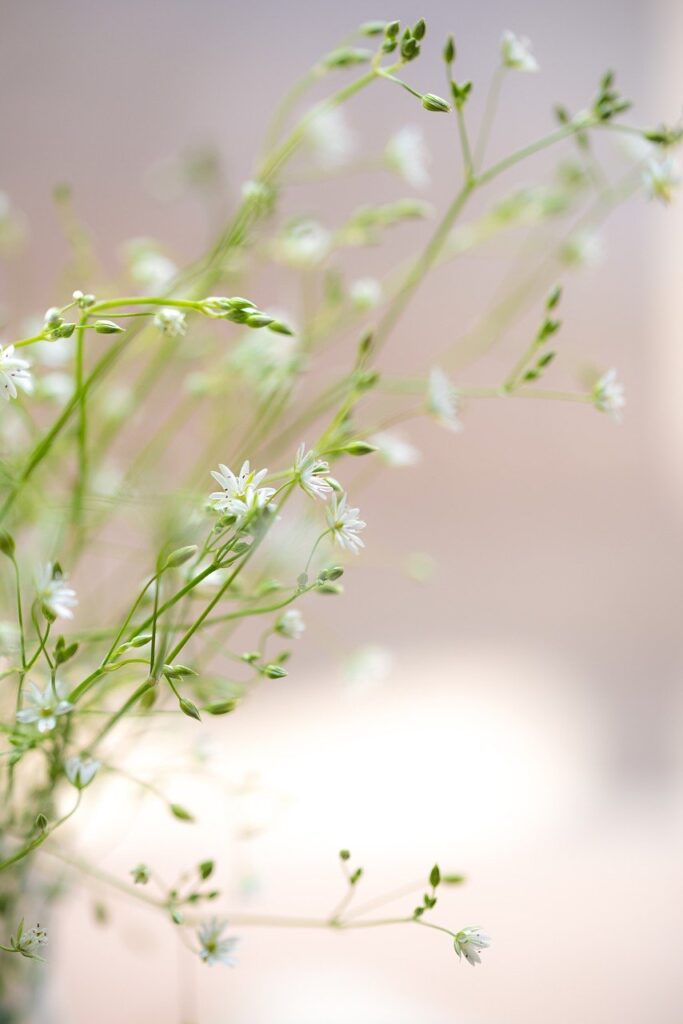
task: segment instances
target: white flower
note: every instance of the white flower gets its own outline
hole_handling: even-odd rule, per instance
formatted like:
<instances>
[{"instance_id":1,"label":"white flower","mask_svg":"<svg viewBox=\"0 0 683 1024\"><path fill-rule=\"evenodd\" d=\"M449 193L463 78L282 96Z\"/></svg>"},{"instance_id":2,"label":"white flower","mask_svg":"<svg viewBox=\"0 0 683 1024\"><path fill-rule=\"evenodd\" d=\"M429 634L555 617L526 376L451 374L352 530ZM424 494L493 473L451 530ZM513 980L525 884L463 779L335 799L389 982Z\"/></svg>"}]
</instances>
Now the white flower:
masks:
<instances>
[{"instance_id":1,"label":"white flower","mask_svg":"<svg viewBox=\"0 0 683 1024\"><path fill-rule=\"evenodd\" d=\"M209 966L219 963L229 966L235 966L237 962L232 953L239 940L235 938L223 938L222 933L227 926L227 922L212 918L211 920L202 924L197 931L197 935L200 945L199 958Z\"/></svg>"},{"instance_id":2,"label":"white flower","mask_svg":"<svg viewBox=\"0 0 683 1024\"><path fill-rule=\"evenodd\" d=\"M66 690L62 683L58 681L53 686L49 682L42 691L33 681L28 683L24 692L25 702L28 706L16 712L16 720L22 724L34 724L40 733L46 733L54 729L57 723L57 717L66 714L72 710L73 706L69 701L65 699Z\"/></svg>"},{"instance_id":3,"label":"white flower","mask_svg":"<svg viewBox=\"0 0 683 1024\"><path fill-rule=\"evenodd\" d=\"M394 171L413 187L417 189L424 189L430 184L429 161L429 152L425 144L422 129L413 125L406 125L399 130L389 141L384 153L385 160L390 169Z\"/></svg>"},{"instance_id":4,"label":"white flower","mask_svg":"<svg viewBox=\"0 0 683 1024\"><path fill-rule=\"evenodd\" d=\"M416 465L421 460L421 453L414 446L397 434L386 432L381 432L374 435L368 440L377 447L380 457L389 465L393 467L406 467Z\"/></svg>"},{"instance_id":5,"label":"white flower","mask_svg":"<svg viewBox=\"0 0 683 1024\"><path fill-rule=\"evenodd\" d=\"M509 30L503 33L501 44L501 50L503 65L508 68L523 72L535 72L539 70L539 66L531 51L530 41L524 37L519 37Z\"/></svg>"},{"instance_id":6,"label":"white flower","mask_svg":"<svg viewBox=\"0 0 683 1024\"><path fill-rule=\"evenodd\" d=\"M344 673L349 683L356 689L370 689L383 683L389 676L394 664L394 658L390 649L374 644L368 644L359 648L353 653L344 667Z\"/></svg>"},{"instance_id":7,"label":"white flower","mask_svg":"<svg viewBox=\"0 0 683 1024\"><path fill-rule=\"evenodd\" d=\"M28 958L41 959L36 952L43 946L47 944L48 938L46 929L41 927L39 923L34 927L25 932L23 930L23 920L18 929L16 936L12 937L11 942L13 950Z\"/></svg>"},{"instance_id":8,"label":"white flower","mask_svg":"<svg viewBox=\"0 0 683 1024\"><path fill-rule=\"evenodd\" d=\"M318 165L323 169L332 170L345 164L353 154L355 147L355 139L343 113L339 108L330 108L318 114L309 124L306 132L308 141L315 155Z\"/></svg>"},{"instance_id":9,"label":"white flower","mask_svg":"<svg viewBox=\"0 0 683 1024\"><path fill-rule=\"evenodd\" d=\"M209 495L214 509L235 517L238 526L254 513L262 510L269 505L270 499L275 492L275 488L267 487L258 488L258 484L267 474L268 470L251 471L248 459L243 464L237 477L225 464L219 464L219 470L210 473L224 490Z\"/></svg>"},{"instance_id":10,"label":"white flower","mask_svg":"<svg viewBox=\"0 0 683 1024\"><path fill-rule=\"evenodd\" d=\"M317 221L305 219L290 224L274 243L274 253L281 262L300 268L307 268L315 266L325 258L331 248L332 238L328 230Z\"/></svg>"},{"instance_id":11,"label":"white flower","mask_svg":"<svg viewBox=\"0 0 683 1024\"><path fill-rule=\"evenodd\" d=\"M669 157L663 160L650 160L643 174L645 186L650 198L658 199L666 205L672 202L674 189L680 185L682 181L679 164L674 158Z\"/></svg>"},{"instance_id":12,"label":"white flower","mask_svg":"<svg viewBox=\"0 0 683 1024\"><path fill-rule=\"evenodd\" d=\"M456 390L444 372L439 367L434 367L430 372L429 379L427 404L429 410L443 426L455 433L463 428L458 415L458 402Z\"/></svg>"},{"instance_id":13,"label":"white flower","mask_svg":"<svg viewBox=\"0 0 683 1024\"><path fill-rule=\"evenodd\" d=\"M335 541L343 548L357 554L364 545L363 540L357 535L367 524L358 518L359 508L347 508L347 497L344 493L340 501L335 494L327 511L328 522Z\"/></svg>"},{"instance_id":14,"label":"white flower","mask_svg":"<svg viewBox=\"0 0 683 1024\"><path fill-rule=\"evenodd\" d=\"M624 387L617 379L617 371L613 368L601 376L595 383L592 390L592 397L594 405L601 411L609 413L615 420L619 421L621 417L621 411L625 405Z\"/></svg>"},{"instance_id":15,"label":"white flower","mask_svg":"<svg viewBox=\"0 0 683 1024\"><path fill-rule=\"evenodd\" d=\"M467 961L473 966L482 961L478 951L489 947L491 943L490 937L478 927L467 927L456 934L454 938L454 947L458 957L464 956Z\"/></svg>"},{"instance_id":16,"label":"white flower","mask_svg":"<svg viewBox=\"0 0 683 1024\"><path fill-rule=\"evenodd\" d=\"M569 265L593 267L599 265L604 259L604 246L601 236L594 231L586 230L577 230L566 241L561 250L561 257Z\"/></svg>"},{"instance_id":17,"label":"white flower","mask_svg":"<svg viewBox=\"0 0 683 1024\"><path fill-rule=\"evenodd\" d=\"M6 400L17 398L17 386L29 394L33 388L33 382L29 370L29 362L14 355L14 345L4 347L0 344L0 395Z\"/></svg>"},{"instance_id":18,"label":"white flower","mask_svg":"<svg viewBox=\"0 0 683 1024\"><path fill-rule=\"evenodd\" d=\"M163 307L154 317L154 323L155 327L168 337L178 337L183 336L186 332L186 316L181 310L171 307Z\"/></svg>"},{"instance_id":19,"label":"white flower","mask_svg":"<svg viewBox=\"0 0 683 1024\"><path fill-rule=\"evenodd\" d=\"M328 462L317 458L313 451L307 451L303 442L297 450L294 466L294 474L300 486L310 497L325 500L327 495L333 490L328 480L330 469Z\"/></svg>"},{"instance_id":20,"label":"white flower","mask_svg":"<svg viewBox=\"0 0 683 1024\"><path fill-rule=\"evenodd\" d=\"M351 283L349 293L352 304L358 311L364 311L375 307L382 301L383 295L383 291L381 283L373 278L360 278Z\"/></svg>"},{"instance_id":21,"label":"white flower","mask_svg":"<svg viewBox=\"0 0 683 1024\"><path fill-rule=\"evenodd\" d=\"M291 639L300 639L306 627L302 614L298 609L288 609L281 615L276 624L275 628L277 633L284 637Z\"/></svg>"},{"instance_id":22,"label":"white flower","mask_svg":"<svg viewBox=\"0 0 683 1024\"><path fill-rule=\"evenodd\" d=\"M164 290L171 282L178 272L176 264L161 252L154 241L143 238L137 238L128 242L125 247L125 256L131 276L137 283L150 289L153 294Z\"/></svg>"},{"instance_id":23,"label":"white flower","mask_svg":"<svg viewBox=\"0 0 683 1024\"><path fill-rule=\"evenodd\" d=\"M68 779L76 788L83 789L91 782L100 766L100 762L88 756L74 756L66 760L65 765L65 772Z\"/></svg>"},{"instance_id":24,"label":"white flower","mask_svg":"<svg viewBox=\"0 0 683 1024\"><path fill-rule=\"evenodd\" d=\"M48 609L56 618L73 619L72 609L76 607L78 603L75 591L68 584L68 577L51 563L47 563L37 579L37 596L42 605Z\"/></svg>"}]
</instances>

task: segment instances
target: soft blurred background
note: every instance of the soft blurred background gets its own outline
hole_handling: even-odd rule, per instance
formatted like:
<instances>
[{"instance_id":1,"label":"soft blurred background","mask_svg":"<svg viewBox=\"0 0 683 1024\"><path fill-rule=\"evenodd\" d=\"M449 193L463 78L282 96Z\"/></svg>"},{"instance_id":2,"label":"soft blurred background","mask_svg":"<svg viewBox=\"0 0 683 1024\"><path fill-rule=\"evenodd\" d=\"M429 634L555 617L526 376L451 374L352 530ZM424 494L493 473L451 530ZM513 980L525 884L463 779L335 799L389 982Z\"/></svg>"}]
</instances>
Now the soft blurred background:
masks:
<instances>
[{"instance_id":1,"label":"soft blurred background","mask_svg":"<svg viewBox=\"0 0 683 1024\"><path fill-rule=\"evenodd\" d=\"M114 792L105 807L88 800L83 846L120 874L141 860L174 863L215 855L238 910L327 914L343 889L335 852L347 845L366 872L361 900L421 878L433 861L468 876L468 885L445 895L435 920L484 926L495 942L477 971L457 961L445 936L403 927L348 934L243 929L239 969L205 969L152 913L113 898L108 929L96 924L88 885L67 898L53 929L51 982L43 1019L72 1024L161 1021L261 1024L460 1024L679 1023L683 994L679 959L683 852L683 642L680 622L683 540L683 365L680 310L681 213L638 198L611 218L602 238L605 260L566 277L563 347L569 364L579 368L589 352L602 369L617 365L629 398L622 426L579 406L516 402L472 404L461 436L422 422L403 431L424 454L420 464L350 488L368 521L366 552L346 575L346 598L306 612L310 625L287 681L262 689L238 714L206 730L222 785L199 789L186 774L163 781L194 806L201 822L190 834L144 805L130 822L130 807ZM135 235L157 238L179 261L194 257L214 226L193 198L161 202L153 168L188 151L214 146L222 158L224 208L229 211L250 169L267 118L285 86L355 25L374 17L428 19L428 44L410 79L426 91L445 92L438 54L447 31L457 36L461 77L475 78L472 116L476 119L505 27L531 37L542 75L510 76L490 153L498 156L548 129L552 102L583 106L606 67L615 67L623 93L636 99L635 124L677 119L683 99L683 9L672 0L511 0L464 5L428 0L377 11L363 2L131 0L18 4L4 1L0 39L1 186L28 218L31 246L2 273L2 303L23 314L52 304L65 251L51 195L56 183L68 181L105 265L113 270L121 244ZM496 291L510 248L475 256L466 271L445 266L421 289L391 342L405 366L425 365L466 330ZM423 125L432 154L432 200L441 209L453 190L454 140L449 128L396 89L379 88L348 110L362 146L384 139L406 120ZM404 194L397 183L374 179L310 191L313 212ZM522 325L477 372L479 382L497 381L527 337ZM533 182L543 160L515 172L516 183Z\"/></svg>"}]
</instances>

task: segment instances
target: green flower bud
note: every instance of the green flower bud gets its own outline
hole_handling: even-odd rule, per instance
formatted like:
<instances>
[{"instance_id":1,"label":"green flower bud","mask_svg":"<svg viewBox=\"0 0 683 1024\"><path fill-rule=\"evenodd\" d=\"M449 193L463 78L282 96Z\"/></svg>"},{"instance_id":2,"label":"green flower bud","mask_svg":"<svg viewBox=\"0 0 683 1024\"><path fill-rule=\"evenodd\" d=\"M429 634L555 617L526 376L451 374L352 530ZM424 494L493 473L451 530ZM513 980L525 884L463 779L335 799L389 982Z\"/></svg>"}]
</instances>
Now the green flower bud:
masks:
<instances>
[{"instance_id":1,"label":"green flower bud","mask_svg":"<svg viewBox=\"0 0 683 1024\"><path fill-rule=\"evenodd\" d=\"M185 698L180 698L179 703L180 710L186 715L198 721L201 721L201 717L198 709L191 701Z\"/></svg>"},{"instance_id":2,"label":"green flower bud","mask_svg":"<svg viewBox=\"0 0 683 1024\"><path fill-rule=\"evenodd\" d=\"M450 35L447 40L443 52L443 58L447 65L453 64L456 54L456 49L454 39L452 35Z\"/></svg>"},{"instance_id":3,"label":"green flower bud","mask_svg":"<svg viewBox=\"0 0 683 1024\"><path fill-rule=\"evenodd\" d=\"M339 450L342 452L355 456L362 456L370 454L377 451L377 447L367 442L361 441L353 441Z\"/></svg>"},{"instance_id":4,"label":"green flower bud","mask_svg":"<svg viewBox=\"0 0 683 1024\"><path fill-rule=\"evenodd\" d=\"M222 701L216 701L208 704L203 707L203 710L212 715L216 716L231 713L236 709L238 702L235 700L224 700Z\"/></svg>"},{"instance_id":5,"label":"green flower bud","mask_svg":"<svg viewBox=\"0 0 683 1024\"><path fill-rule=\"evenodd\" d=\"M426 110L434 112L449 112L451 108L449 104L442 98L434 94L426 94L422 96L422 105Z\"/></svg>"},{"instance_id":6,"label":"green flower bud","mask_svg":"<svg viewBox=\"0 0 683 1024\"><path fill-rule=\"evenodd\" d=\"M94 324L95 332L101 334L112 334L121 333L126 329L109 320L96 320Z\"/></svg>"},{"instance_id":7,"label":"green flower bud","mask_svg":"<svg viewBox=\"0 0 683 1024\"><path fill-rule=\"evenodd\" d=\"M279 665L273 664L268 664L263 668L262 672L267 678L274 679L278 679L287 676L287 671Z\"/></svg>"},{"instance_id":8,"label":"green flower bud","mask_svg":"<svg viewBox=\"0 0 683 1024\"><path fill-rule=\"evenodd\" d=\"M0 530L0 552L6 555L9 558L13 560L16 548L15 542L11 534L4 530Z\"/></svg>"},{"instance_id":9,"label":"green flower bud","mask_svg":"<svg viewBox=\"0 0 683 1024\"><path fill-rule=\"evenodd\" d=\"M190 545L178 549L170 554L166 560L164 568L174 568L182 565L194 556L198 549L196 545Z\"/></svg>"},{"instance_id":10,"label":"green flower bud","mask_svg":"<svg viewBox=\"0 0 683 1024\"><path fill-rule=\"evenodd\" d=\"M194 822L195 819L191 813L181 805L173 803L169 805L169 809L175 818L181 821L188 822Z\"/></svg>"},{"instance_id":11,"label":"green flower bud","mask_svg":"<svg viewBox=\"0 0 683 1024\"><path fill-rule=\"evenodd\" d=\"M359 28L359 34L371 37L372 36L379 35L385 32L387 27L387 23L383 21L369 21L362 24Z\"/></svg>"}]
</instances>

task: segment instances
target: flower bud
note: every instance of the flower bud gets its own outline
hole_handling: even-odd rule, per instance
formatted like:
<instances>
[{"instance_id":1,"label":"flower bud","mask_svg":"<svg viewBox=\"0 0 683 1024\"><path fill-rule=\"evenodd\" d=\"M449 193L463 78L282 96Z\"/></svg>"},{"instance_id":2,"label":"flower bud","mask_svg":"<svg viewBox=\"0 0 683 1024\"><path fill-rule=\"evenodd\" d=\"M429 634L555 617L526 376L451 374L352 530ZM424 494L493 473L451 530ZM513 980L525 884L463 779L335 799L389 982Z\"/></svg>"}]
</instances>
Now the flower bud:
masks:
<instances>
[{"instance_id":1,"label":"flower bud","mask_svg":"<svg viewBox=\"0 0 683 1024\"><path fill-rule=\"evenodd\" d=\"M112 334L121 333L126 329L109 320L97 320L94 324L95 332L101 334Z\"/></svg>"},{"instance_id":2,"label":"flower bud","mask_svg":"<svg viewBox=\"0 0 683 1024\"><path fill-rule=\"evenodd\" d=\"M173 568L181 566L195 555L198 549L196 545L189 545L178 549L171 553L166 560L164 568Z\"/></svg>"},{"instance_id":3,"label":"flower bud","mask_svg":"<svg viewBox=\"0 0 683 1024\"><path fill-rule=\"evenodd\" d=\"M6 530L0 530L0 552L6 555L8 558L13 559L14 557L16 546L13 537Z\"/></svg>"},{"instance_id":4,"label":"flower bud","mask_svg":"<svg viewBox=\"0 0 683 1024\"><path fill-rule=\"evenodd\" d=\"M442 98L434 94L426 94L422 96L422 105L426 110L434 112L444 112L448 113L451 109L449 104Z\"/></svg>"}]
</instances>

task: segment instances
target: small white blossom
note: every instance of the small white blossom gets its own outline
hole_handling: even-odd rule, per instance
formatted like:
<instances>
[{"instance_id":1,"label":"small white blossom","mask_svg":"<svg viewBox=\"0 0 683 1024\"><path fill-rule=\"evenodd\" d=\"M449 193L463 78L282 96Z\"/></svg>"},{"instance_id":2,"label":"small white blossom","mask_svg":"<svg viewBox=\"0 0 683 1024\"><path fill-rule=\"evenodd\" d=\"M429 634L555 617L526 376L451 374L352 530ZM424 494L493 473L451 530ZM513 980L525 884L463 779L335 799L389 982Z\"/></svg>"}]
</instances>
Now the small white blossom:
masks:
<instances>
[{"instance_id":1,"label":"small white blossom","mask_svg":"<svg viewBox=\"0 0 683 1024\"><path fill-rule=\"evenodd\" d=\"M274 255L282 262L298 268L309 268L317 265L326 257L330 250L332 242L332 237L329 231L318 222L313 220L302 219L288 225L284 231L276 240L274 244Z\"/></svg>"},{"instance_id":2,"label":"small white blossom","mask_svg":"<svg viewBox=\"0 0 683 1024\"><path fill-rule=\"evenodd\" d=\"M0 395L7 401L17 398L17 387L30 394L33 389L33 383L29 369L29 362L14 355L15 349L13 345L4 347L0 344Z\"/></svg>"},{"instance_id":3,"label":"small white blossom","mask_svg":"<svg viewBox=\"0 0 683 1024\"><path fill-rule=\"evenodd\" d=\"M459 958L463 956L473 966L482 961L478 951L488 948L491 943L491 938L479 928L475 927L469 927L458 932L454 938L454 945L455 951Z\"/></svg>"},{"instance_id":4,"label":"small white blossom","mask_svg":"<svg viewBox=\"0 0 683 1024\"><path fill-rule=\"evenodd\" d=\"M276 624L275 628L277 633L284 637L291 639L300 639L305 630L305 623L301 612L297 609L288 609L281 615Z\"/></svg>"},{"instance_id":5,"label":"small white blossom","mask_svg":"<svg viewBox=\"0 0 683 1024\"><path fill-rule=\"evenodd\" d=\"M536 72L540 69L538 63L531 52L531 42L526 38L517 36L509 30L503 33L501 44L501 54L504 67L523 72Z\"/></svg>"},{"instance_id":6,"label":"small white blossom","mask_svg":"<svg viewBox=\"0 0 683 1024\"><path fill-rule=\"evenodd\" d=\"M210 473L224 490L210 494L210 500L214 509L235 517L238 526L253 514L269 506L270 499L275 492L275 488L258 486L269 470L252 471L248 460L242 464L240 472L237 476L224 464L219 464L219 470Z\"/></svg>"},{"instance_id":7,"label":"small white blossom","mask_svg":"<svg viewBox=\"0 0 683 1024\"><path fill-rule=\"evenodd\" d=\"M349 292L351 302L355 309L359 311L363 311L371 309L377 306L382 301L383 295L383 291L381 283L373 278L361 278L356 280L350 285Z\"/></svg>"},{"instance_id":8,"label":"small white blossom","mask_svg":"<svg viewBox=\"0 0 683 1024\"><path fill-rule=\"evenodd\" d=\"M561 250L561 258L570 265L592 267L598 266L604 259L605 251L603 241L600 235L594 231L588 230L577 230L566 241Z\"/></svg>"},{"instance_id":9,"label":"small white blossom","mask_svg":"<svg viewBox=\"0 0 683 1024\"><path fill-rule=\"evenodd\" d=\"M674 158L670 157L663 160L650 160L644 172L644 183L650 198L658 199L667 206L672 202L675 188L681 185L682 180L680 170L680 166Z\"/></svg>"},{"instance_id":10,"label":"small white blossom","mask_svg":"<svg viewBox=\"0 0 683 1024\"><path fill-rule=\"evenodd\" d=\"M90 757L84 756L74 756L66 760L65 765L65 772L68 779L77 789L83 789L91 782L100 766L100 762Z\"/></svg>"},{"instance_id":11,"label":"small white blossom","mask_svg":"<svg viewBox=\"0 0 683 1024\"><path fill-rule=\"evenodd\" d=\"M355 147L355 138L342 111L338 108L330 108L322 111L309 123L307 130L307 139L319 166L327 171L343 166L353 154Z\"/></svg>"},{"instance_id":12,"label":"small white blossom","mask_svg":"<svg viewBox=\"0 0 683 1024\"><path fill-rule=\"evenodd\" d=\"M186 332L186 316L181 310L171 307L163 307L154 317L154 326L165 335L170 338L183 336Z\"/></svg>"},{"instance_id":13,"label":"small white blossom","mask_svg":"<svg viewBox=\"0 0 683 1024\"><path fill-rule=\"evenodd\" d=\"M377 447L380 457L389 465L393 467L407 467L415 465L420 461L421 455L420 451L399 435L388 432L381 432L374 435L368 440Z\"/></svg>"},{"instance_id":14,"label":"small white blossom","mask_svg":"<svg viewBox=\"0 0 683 1024\"><path fill-rule=\"evenodd\" d=\"M24 692L24 699L27 706L16 712L16 718L19 723L24 724L35 725L39 733L46 733L53 730L57 724L57 717L66 714L72 710L73 706L66 698L66 689L61 682L57 681L54 686L48 682L42 691L33 681L28 683Z\"/></svg>"},{"instance_id":15,"label":"small white blossom","mask_svg":"<svg viewBox=\"0 0 683 1024\"><path fill-rule=\"evenodd\" d=\"M51 563L47 563L37 579L37 596L42 605L47 608L56 618L73 619L73 610L78 604L75 590L68 585L68 577Z\"/></svg>"},{"instance_id":16,"label":"small white blossom","mask_svg":"<svg viewBox=\"0 0 683 1024\"><path fill-rule=\"evenodd\" d=\"M366 523L358 518L359 508L347 508L347 497L345 493L339 501L334 494L327 512L329 527L335 541L343 548L357 554L361 548L365 546L363 540L358 536L359 532L365 528Z\"/></svg>"},{"instance_id":17,"label":"small white blossom","mask_svg":"<svg viewBox=\"0 0 683 1024\"><path fill-rule=\"evenodd\" d=\"M313 451L306 451L305 443L301 443L297 451L294 466L294 474L300 486L310 497L325 500L327 495L333 491L328 479L330 468L328 462L317 458Z\"/></svg>"},{"instance_id":18,"label":"small white blossom","mask_svg":"<svg viewBox=\"0 0 683 1024\"><path fill-rule=\"evenodd\" d=\"M154 241L143 238L137 238L128 242L125 247L125 256L132 279L152 292L157 293L168 287L178 272L178 268L175 263L161 252Z\"/></svg>"},{"instance_id":19,"label":"small white blossom","mask_svg":"<svg viewBox=\"0 0 683 1024\"><path fill-rule=\"evenodd\" d=\"M429 410L443 426L454 432L459 432L462 428L458 413L458 398L456 390L444 372L439 367L434 367L430 372L429 376L427 405Z\"/></svg>"},{"instance_id":20,"label":"small white blossom","mask_svg":"<svg viewBox=\"0 0 683 1024\"><path fill-rule=\"evenodd\" d=\"M594 405L601 411L609 413L615 420L619 421L621 417L621 411L625 405L624 387L617 379L617 371L613 368L601 376L595 383L592 390L592 397Z\"/></svg>"},{"instance_id":21,"label":"small white blossom","mask_svg":"<svg viewBox=\"0 0 683 1024\"><path fill-rule=\"evenodd\" d=\"M380 645L368 644L357 649L348 660L344 667L344 675L354 690L360 689L369 690L384 683L391 673L394 663L394 658L390 650Z\"/></svg>"},{"instance_id":22,"label":"small white blossom","mask_svg":"<svg viewBox=\"0 0 683 1024\"><path fill-rule=\"evenodd\" d=\"M400 176L409 184L417 189L423 189L429 186L430 182L429 163L429 152L425 144L422 131L419 127L412 125L405 125L389 140L384 155L388 167Z\"/></svg>"},{"instance_id":23,"label":"small white blossom","mask_svg":"<svg viewBox=\"0 0 683 1024\"><path fill-rule=\"evenodd\" d=\"M202 924L197 931L197 937L200 945L199 956L202 961L210 966L220 963L229 966L235 966L237 962L232 953L239 940L235 937L223 938L222 934L227 926L227 922L212 918L211 920Z\"/></svg>"},{"instance_id":24,"label":"small white blossom","mask_svg":"<svg viewBox=\"0 0 683 1024\"><path fill-rule=\"evenodd\" d=\"M47 944L48 938L46 929L39 924L25 932L23 929L23 920L19 926L16 935L11 938L11 942L12 950L30 959L41 959L37 951Z\"/></svg>"}]
</instances>

